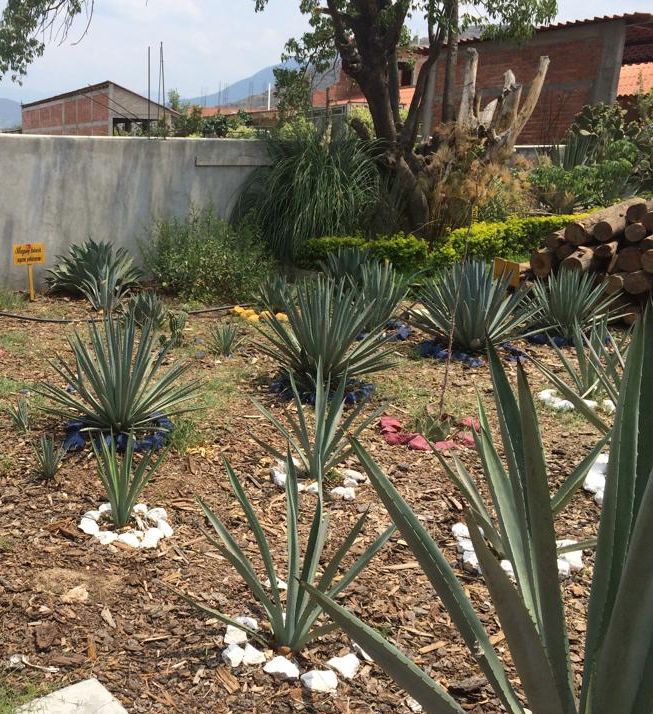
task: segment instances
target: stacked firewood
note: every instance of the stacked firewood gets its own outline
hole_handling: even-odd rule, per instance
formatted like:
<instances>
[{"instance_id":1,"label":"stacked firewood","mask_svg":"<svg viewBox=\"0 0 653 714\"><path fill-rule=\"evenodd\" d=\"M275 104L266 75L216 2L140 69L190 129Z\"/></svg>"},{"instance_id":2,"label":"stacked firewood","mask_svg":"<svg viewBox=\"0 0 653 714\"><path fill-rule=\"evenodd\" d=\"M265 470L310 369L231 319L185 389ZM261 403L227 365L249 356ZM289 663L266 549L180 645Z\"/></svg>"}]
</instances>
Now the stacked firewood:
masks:
<instances>
[{"instance_id":1,"label":"stacked firewood","mask_svg":"<svg viewBox=\"0 0 653 714\"><path fill-rule=\"evenodd\" d=\"M535 277L542 278L559 269L564 269L597 273L597 279L604 279L606 291L611 294L620 293L620 300L628 322L634 321L653 289L653 202L638 198L633 198L594 213L546 237L544 247L534 253L530 261L531 270Z\"/></svg>"}]
</instances>

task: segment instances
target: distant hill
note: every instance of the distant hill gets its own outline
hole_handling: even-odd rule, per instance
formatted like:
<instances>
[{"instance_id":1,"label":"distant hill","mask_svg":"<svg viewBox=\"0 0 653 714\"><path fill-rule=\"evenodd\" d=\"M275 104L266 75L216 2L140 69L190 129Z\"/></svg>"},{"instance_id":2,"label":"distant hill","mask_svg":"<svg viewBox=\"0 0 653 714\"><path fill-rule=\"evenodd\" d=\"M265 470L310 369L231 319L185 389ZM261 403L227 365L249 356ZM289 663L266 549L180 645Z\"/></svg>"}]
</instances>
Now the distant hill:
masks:
<instances>
[{"instance_id":1,"label":"distant hill","mask_svg":"<svg viewBox=\"0 0 653 714\"><path fill-rule=\"evenodd\" d=\"M0 129L12 128L21 124L21 107L20 103L7 99L0 98Z\"/></svg>"},{"instance_id":2,"label":"distant hill","mask_svg":"<svg viewBox=\"0 0 653 714\"><path fill-rule=\"evenodd\" d=\"M208 107L231 104L239 104L246 100L252 95L262 95L267 92L268 84L272 84L274 88L274 68L282 66L292 67L294 63L290 62L283 65L273 65L260 70L252 75L225 87L221 92L217 92L201 97L194 97L187 100L192 104L197 104Z\"/></svg>"}]
</instances>

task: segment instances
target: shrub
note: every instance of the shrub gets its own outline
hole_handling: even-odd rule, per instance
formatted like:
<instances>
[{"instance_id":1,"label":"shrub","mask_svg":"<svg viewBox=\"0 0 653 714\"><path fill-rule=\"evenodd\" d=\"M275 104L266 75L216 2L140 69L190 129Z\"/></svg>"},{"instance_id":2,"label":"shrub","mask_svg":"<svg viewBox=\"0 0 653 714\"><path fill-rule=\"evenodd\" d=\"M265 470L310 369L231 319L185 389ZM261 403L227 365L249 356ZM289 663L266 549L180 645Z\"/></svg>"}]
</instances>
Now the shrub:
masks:
<instances>
[{"instance_id":1,"label":"shrub","mask_svg":"<svg viewBox=\"0 0 653 714\"><path fill-rule=\"evenodd\" d=\"M67 256L56 256L56 264L45 272L44 279L47 288L53 292L67 292L73 294L82 294L82 286L86 285L85 290L99 293L102 280L111 279L112 295L117 299L137 285L142 277L141 271L133 264L133 260L125 248L120 247L115 250L110 242L98 242L90 239L83 244L71 246Z\"/></svg>"},{"instance_id":2,"label":"shrub","mask_svg":"<svg viewBox=\"0 0 653 714\"><path fill-rule=\"evenodd\" d=\"M397 271L413 273L426 265L428 250L428 244L423 240L412 235L400 233L393 236L376 238L368 240L360 236L326 237L313 239L306 242L299 259L300 265L309 268L318 268L321 262L326 261L329 254L335 252L341 248L357 248L367 251L370 256L378 260L391 262Z\"/></svg>"},{"instance_id":3,"label":"shrub","mask_svg":"<svg viewBox=\"0 0 653 714\"><path fill-rule=\"evenodd\" d=\"M451 619L506 712L542 714L600 714L649 712L653 707L653 693L645 676L653 643L650 589L650 533L653 526L653 451L650 447L650 404L653 397L653 376L647 367L653 357L653 312L649 308L635 330L620 391L611 442L605 494L600 520L587 617L582 679L570 662L566 615L558 577L556 536L546 460L535 406L523 368L518 368L517 399L496 355L490 357L495 377L495 397L508 469L503 466L488 430L482 432L490 459L481 461L496 507L504 513L507 556L516 577L514 583L498 563L478 505L471 499L466 517L470 535L522 691L516 692L513 677L497 653L466 592L444 555L421 521L380 468L356 441L354 448L373 485L418 563L438 594ZM464 711L451 695L396 647L325 594L305 582L312 599L406 691L427 711L460 714Z\"/></svg>"},{"instance_id":4,"label":"shrub","mask_svg":"<svg viewBox=\"0 0 653 714\"><path fill-rule=\"evenodd\" d=\"M305 240L323 235L346 235L361 229L366 224L376 205L379 194L379 172L376 164L377 144L362 141L343 131L327 133L297 133L290 138L268 137L267 144L272 165L258 168L253 172L244 186L233 215L236 218L249 217L255 222L273 254L284 261L293 261Z\"/></svg>"},{"instance_id":5,"label":"shrub","mask_svg":"<svg viewBox=\"0 0 653 714\"><path fill-rule=\"evenodd\" d=\"M146 323L140 334L132 317L120 322L107 317L101 328L94 324L89 325L90 349L77 332L69 339L74 361L72 365L61 357L51 364L68 388L48 383L41 383L37 391L55 404L45 410L73 421L80 420L85 429L106 431L116 434L147 431L161 414L169 417L190 410L183 404L195 396L199 384L195 380L185 384L176 384L188 370L190 365L174 365L164 375L159 375L166 350L157 351L151 325Z\"/></svg>"},{"instance_id":6,"label":"shrub","mask_svg":"<svg viewBox=\"0 0 653 714\"><path fill-rule=\"evenodd\" d=\"M493 279L492 266L480 261L465 261L453 265L443 270L422 286L419 296L422 306L411 310L416 326L435 336L446 339L452 334L454 346L464 350L479 351L488 343L498 342L514 337L522 324L534 313L534 308L526 309L526 293L521 289L507 296L508 279Z\"/></svg>"},{"instance_id":7,"label":"shrub","mask_svg":"<svg viewBox=\"0 0 653 714\"><path fill-rule=\"evenodd\" d=\"M284 371L293 374L301 390L305 393L315 392L317 375L322 373L324 381L338 383L346 371L352 380L390 367L388 349L383 349L387 341L380 326L362 338L357 340L364 328L370 312L362 295L344 281L337 283L320 275L313 280L306 279L297 286L295 303L287 304L284 311L287 315L288 323L282 322L273 313L263 321L264 328L256 327L268 340L260 344L260 348L277 362Z\"/></svg>"},{"instance_id":8,"label":"shrub","mask_svg":"<svg viewBox=\"0 0 653 714\"><path fill-rule=\"evenodd\" d=\"M269 271L270 261L257 236L251 227L243 225L237 228L230 226L216 216L212 209L198 210L193 208L185 219L174 218L158 221L154 224L147 239L141 242L141 250L145 263L163 290L178 295L187 300L239 302L252 297L261 281Z\"/></svg>"}]
</instances>

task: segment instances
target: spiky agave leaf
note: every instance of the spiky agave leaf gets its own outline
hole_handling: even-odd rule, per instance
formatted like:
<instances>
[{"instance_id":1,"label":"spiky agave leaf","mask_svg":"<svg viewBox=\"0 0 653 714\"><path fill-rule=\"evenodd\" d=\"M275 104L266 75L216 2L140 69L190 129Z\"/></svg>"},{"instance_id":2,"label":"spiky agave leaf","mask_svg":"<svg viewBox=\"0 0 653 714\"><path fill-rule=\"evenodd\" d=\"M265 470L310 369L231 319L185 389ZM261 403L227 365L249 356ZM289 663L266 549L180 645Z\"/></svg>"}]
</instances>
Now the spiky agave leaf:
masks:
<instances>
[{"instance_id":1,"label":"spiky agave leaf","mask_svg":"<svg viewBox=\"0 0 653 714\"><path fill-rule=\"evenodd\" d=\"M477 351L483 349L488 342L495 343L509 339L517 335L522 327L534 314L534 308L527 308L525 289L520 289L511 295L507 294L509 281L504 278L494 279L491 266L482 261L466 260L444 269L424 284L419 294L420 306L411 311L415 324L426 332L438 337L448 338L453 328L453 346L463 350Z\"/></svg>"},{"instance_id":2,"label":"spiky agave leaf","mask_svg":"<svg viewBox=\"0 0 653 714\"><path fill-rule=\"evenodd\" d=\"M370 308L365 326L366 331L374 330L379 326L383 328L393 316L401 301L405 299L409 289L408 278L397 274L390 262L382 263L373 261L362 265L360 272L359 290L366 304Z\"/></svg>"},{"instance_id":3,"label":"spiky agave leaf","mask_svg":"<svg viewBox=\"0 0 653 714\"><path fill-rule=\"evenodd\" d=\"M93 324L89 326L90 348L78 332L68 340L73 354L72 364L61 357L50 363L68 388L41 382L36 391L51 400L55 404L45 410L71 420L82 420L85 428L112 432L116 434L148 430L156 418L162 415L169 417L191 410L186 403L196 395L199 385L196 379L180 385L179 380L189 369L189 364L177 364L161 375L164 351L157 351L151 325L146 324L142 330L138 329L132 317L122 320L106 318L100 326Z\"/></svg>"},{"instance_id":4,"label":"spiky agave leaf","mask_svg":"<svg viewBox=\"0 0 653 714\"><path fill-rule=\"evenodd\" d=\"M54 478L65 456L66 452L62 445L57 445L53 437L46 435L42 435L37 443L33 447L37 462L37 471L39 476L46 480L50 480Z\"/></svg>"},{"instance_id":5,"label":"spiky agave leaf","mask_svg":"<svg viewBox=\"0 0 653 714\"><path fill-rule=\"evenodd\" d=\"M137 293L130 298L125 307L125 316L132 316L138 326L143 327L146 322L150 322L154 330L159 330L163 325L168 311L164 303L155 291L144 290Z\"/></svg>"},{"instance_id":6,"label":"spiky agave leaf","mask_svg":"<svg viewBox=\"0 0 653 714\"><path fill-rule=\"evenodd\" d=\"M227 324L217 324L209 329L208 344L209 351L216 356L223 356L228 357L234 354L234 353L242 343L244 338L240 333L238 326L232 322Z\"/></svg>"},{"instance_id":7,"label":"spiky agave leaf","mask_svg":"<svg viewBox=\"0 0 653 714\"><path fill-rule=\"evenodd\" d=\"M319 262L320 269L329 277L336 281L345 280L351 281L353 285L360 286L363 279L363 269L373 263L379 263L372 259L369 251L356 246L341 246L336 251L332 251L328 253L325 260Z\"/></svg>"}]
</instances>

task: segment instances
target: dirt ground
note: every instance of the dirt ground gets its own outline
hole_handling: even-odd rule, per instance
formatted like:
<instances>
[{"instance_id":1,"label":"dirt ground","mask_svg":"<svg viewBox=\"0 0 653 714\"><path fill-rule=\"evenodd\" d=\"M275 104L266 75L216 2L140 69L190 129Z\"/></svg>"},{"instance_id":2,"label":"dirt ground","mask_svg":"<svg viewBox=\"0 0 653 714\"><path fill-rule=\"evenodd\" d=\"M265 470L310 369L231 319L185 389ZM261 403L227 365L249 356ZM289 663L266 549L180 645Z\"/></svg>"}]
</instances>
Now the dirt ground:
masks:
<instances>
[{"instance_id":1,"label":"dirt ground","mask_svg":"<svg viewBox=\"0 0 653 714\"><path fill-rule=\"evenodd\" d=\"M191 376L202 379L201 409L185 419L187 450L173 451L143 496L144 503L167 508L175 535L153 551L108 548L76 528L81 515L105 500L90 451L68 455L54 483L36 481L30 438L18 433L4 409L38 381L55 379L48 361L56 353L67 354L66 337L81 326L0 319L0 620L0 712L10 711L9 704L95 675L132 712L370 712L406 714L406 695L373 664L366 664L352 682L341 681L336 695L310 694L298 684L277 684L259 668L241 668L234 674L221 661L224 628L177 598L166 586L177 587L228 615L262 615L238 575L202 536L203 519L195 499L199 495L226 521L240 544L256 547L232 495L221 461L225 455L241 478L271 540L279 563L284 556L285 497L269 480L270 459L251 437L280 441L250 403L253 396L281 415L285 405L268 389L277 368L254 345L259 338L249 326L250 340L233 359L214 359L202 342L216 316L190 317L184 347L175 350L171 360L192 360ZM388 637L453 694L466 711L487 714L502 711L429 584L397 534L341 598L351 610ZM458 572L499 652L505 655L503 637L481 578L465 575L458 565L451 525L461 519L462 500L432 454L387 445L376 428L369 428L361 440L419 514ZM414 357L414 347L425 336L416 334L406 343L397 343L397 367L370 379L377 388L372 403L408 423L423 406L437 400L444 373L444 363ZM542 410L541 419L552 487L563 479L594 444L598 434L577 416ZM354 502L330 502L331 525L327 551L334 549L362 511L369 508L369 517L357 553L390 523L371 486L363 486ZM454 362L446 401L447 411L459 417L475 415L476 389L493 415L488 367L470 370ZM581 667L587 590L591 573L591 558L586 551L586 569L564 582L572 662ZM580 491L558 520L559 535L580 539L596 533L599 511L589 495ZM339 631L310 645L298 658L300 669L322 668L329 657L347 652L352 643ZM79 318L89 316L81 303L41 298L36 304L19 306L23 315ZM37 410L44 400L31 394L34 437L46 432L62 434L62 421ZM64 603L61 596L83 583L91 596L85 603ZM12 654L24 655L29 665L19 671L2 668ZM520 343L520 347L554 363L552 350ZM461 456L475 474L481 473L475 451L466 449ZM526 366L534 389L548 387L534 368Z\"/></svg>"}]
</instances>

